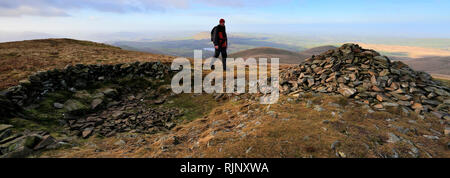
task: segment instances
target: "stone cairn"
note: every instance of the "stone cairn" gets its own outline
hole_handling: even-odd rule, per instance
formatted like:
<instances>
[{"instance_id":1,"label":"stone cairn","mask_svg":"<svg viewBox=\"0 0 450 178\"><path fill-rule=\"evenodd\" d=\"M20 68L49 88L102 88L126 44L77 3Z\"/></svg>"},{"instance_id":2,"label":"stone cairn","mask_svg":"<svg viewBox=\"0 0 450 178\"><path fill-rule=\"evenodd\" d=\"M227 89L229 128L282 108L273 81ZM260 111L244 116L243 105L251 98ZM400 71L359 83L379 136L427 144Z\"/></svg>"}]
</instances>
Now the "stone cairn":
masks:
<instances>
[{"instance_id":1,"label":"stone cairn","mask_svg":"<svg viewBox=\"0 0 450 178\"><path fill-rule=\"evenodd\" d=\"M450 102L450 89L433 80L431 76L425 72L415 71L410 68L405 64L399 61L390 61L388 57L382 56L377 52L373 50L364 49L355 44L345 44L339 48L322 53L321 55L313 56L298 66L291 67L280 72L280 91L285 94L292 94L309 91L325 93L333 93L342 95L346 97L352 98L369 105L378 110L383 110L387 107L401 107L404 112L414 111L418 114L423 114L428 111L440 118L448 118Z\"/></svg>"},{"instance_id":2,"label":"stone cairn","mask_svg":"<svg viewBox=\"0 0 450 178\"><path fill-rule=\"evenodd\" d=\"M26 106L37 101L48 93L58 90L67 90L74 91L78 89L82 89L87 87L94 82L99 81L104 81L116 78L131 76L141 77L164 78L170 71L169 66L161 63L162 62L146 62L144 63L136 62L131 64L125 63L110 65L88 65L78 64L73 66L69 65L62 69L55 69L37 73L28 77L29 78L19 82L19 85L11 87L5 90L0 92L0 105L1 111L5 113L12 113L19 108L16 106Z\"/></svg>"}]
</instances>

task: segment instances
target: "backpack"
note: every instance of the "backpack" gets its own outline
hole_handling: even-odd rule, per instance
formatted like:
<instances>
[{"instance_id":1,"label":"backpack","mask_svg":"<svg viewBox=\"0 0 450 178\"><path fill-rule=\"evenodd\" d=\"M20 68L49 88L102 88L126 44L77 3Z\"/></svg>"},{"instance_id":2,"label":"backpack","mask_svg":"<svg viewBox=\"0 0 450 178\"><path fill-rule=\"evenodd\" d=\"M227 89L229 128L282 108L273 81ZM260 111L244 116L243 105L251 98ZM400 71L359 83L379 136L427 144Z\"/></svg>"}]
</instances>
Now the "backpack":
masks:
<instances>
[{"instance_id":1,"label":"backpack","mask_svg":"<svg viewBox=\"0 0 450 178\"><path fill-rule=\"evenodd\" d=\"M215 26L211 31L211 41L214 42L215 38L215 33L217 26Z\"/></svg>"}]
</instances>

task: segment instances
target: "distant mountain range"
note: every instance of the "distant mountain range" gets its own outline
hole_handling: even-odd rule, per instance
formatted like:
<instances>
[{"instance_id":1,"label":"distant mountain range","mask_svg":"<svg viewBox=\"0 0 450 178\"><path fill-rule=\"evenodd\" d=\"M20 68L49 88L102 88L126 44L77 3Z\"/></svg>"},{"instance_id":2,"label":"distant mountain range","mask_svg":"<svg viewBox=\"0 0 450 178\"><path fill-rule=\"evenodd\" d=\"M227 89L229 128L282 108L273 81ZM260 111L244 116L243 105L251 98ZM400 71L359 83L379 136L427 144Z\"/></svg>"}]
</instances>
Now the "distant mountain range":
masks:
<instances>
[{"instance_id":1,"label":"distant mountain range","mask_svg":"<svg viewBox=\"0 0 450 178\"><path fill-rule=\"evenodd\" d=\"M28 74L32 72L33 66L40 65L49 67L63 67L68 63L74 64L85 60L89 63L119 61L123 62L137 60L147 61L150 59L169 60L165 54L172 56L182 56L191 57L193 54L193 49L202 49L204 52L204 58L212 56L211 46L207 34L198 35L194 38L168 41L150 42L118 42L115 44L121 44L121 49L107 45L83 41L67 39L57 39L35 40L18 42L0 43L0 56L3 60L2 66L0 70L4 74L9 75L0 75L0 80L3 80L3 85L9 85L18 81L18 78L11 77L7 71L11 68L9 63L16 65L15 70L20 73ZM264 42L264 38L249 36L250 37L235 35L230 37L233 43L229 52L229 57L256 58L262 57L269 58L273 57L280 58L280 64L298 64L307 58L335 48L334 46L320 46L307 49L292 45L273 42ZM424 71L439 77L450 79L450 56L427 56L415 58L405 54L404 56L391 53L381 53L394 60L400 60L407 64L414 69L420 71ZM374 46L380 48L388 50L386 46ZM418 55L425 52L413 51ZM39 53L39 58L32 56ZM239 50L237 46L241 46L243 50ZM148 53L136 52L133 51L144 51ZM19 63L25 65L20 67ZM13 74L16 76L23 76L21 75ZM55 62L54 59L60 59ZM405 49L410 47L405 46Z\"/></svg>"},{"instance_id":2,"label":"distant mountain range","mask_svg":"<svg viewBox=\"0 0 450 178\"><path fill-rule=\"evenodd\" d=\"M313 55L317 55L328 50L333 49L335 44L308 48L299 46L298 44L290 43L288 41L281 39L277 41L270 37L254 36L242 34L230 35L230 47L228 51L229 57L238 58L236 57L249 58L280 58L280 64L298 64ZM446 78L450 78L450 52L443 48L434 48L394 45L383 45L360 43L363 47L376 49L393 60L400 60L411 66L413 69L427 72L431 74L438 74ZM193 57L193 50L200 49L203 51L203 58L207 58L213 56L213 50L208 33L199 33L189 38L157 41L121 41L111 42L110 44L129 50L176 56Z\"/></svg>"},{"instance_id":3,"label":"distant mountain range","mask_svg":"<svg viewBox=\"0 0 450 178\"><path fill-rule=\"evenodd\" d=\"M297 64L309 57L315 54L319 54L335 47L330 45L326 46L321 46L308 49L308 48L286 42L278 42L270 37L266 37L257 35L250 35L237 33L237 34L229 34L229 46L228 51L229 57L242 57L244 58L253 57L257 58L262 57L276 57L280 58L280 62L286 64ZM214 51L210 38L210 34L207 32L201 32L186 38L166 40L148 41L143 40L141 41L117 41L109 42L109 44L119 47L123 49L146 52L160 54L185 57L193 58L193 50L203 50L203 58L213 57Z\"/></svg>"},{"instance_id":4,"label":"distant mountain range","mask_svg":"<svg viewBox=\"0 0 450 178\"><path fill-rule=\"evenodd\" d=\"M159 41L151 41L147 42L143 41L120 41L109 43L112 45L125 49L146 52L163 54L167 55L187 57L193 57L193 50L203 50L203 58L211 57L214 53L211 49L213 46L209 39L180 39L182 40ZM229 37L229 47L228 52L232 53L248 49L259 47L270 47L277 48L294 51L300 51L305 49L296 46L266 41L263 40L265 39L255 38Z\"/></svg>"},{"instance_id":5,"label":"distant mountain range","mask_svg":"<svg viewBox=\"0 0 450 178\"><path fill-rule=\"evenodd\" d=\"M201 32L185 38L162 40L148 40L128 41L124 40L120 41L111 41L106 43L125 49L145 52L156 53L175 56L188 57L193 57L193 50L203 50L203 57L206 58L213 56L214 53L212 49L213 45L211 41L209 32ZM229 54L249 49L261 47L269 47L282 49L297 52L298 52L308 49L298 45L280 42L260 35L251 35L236 33L238 34L228 34L229 41L228 52Z\"/></svg>"}]
</instances>

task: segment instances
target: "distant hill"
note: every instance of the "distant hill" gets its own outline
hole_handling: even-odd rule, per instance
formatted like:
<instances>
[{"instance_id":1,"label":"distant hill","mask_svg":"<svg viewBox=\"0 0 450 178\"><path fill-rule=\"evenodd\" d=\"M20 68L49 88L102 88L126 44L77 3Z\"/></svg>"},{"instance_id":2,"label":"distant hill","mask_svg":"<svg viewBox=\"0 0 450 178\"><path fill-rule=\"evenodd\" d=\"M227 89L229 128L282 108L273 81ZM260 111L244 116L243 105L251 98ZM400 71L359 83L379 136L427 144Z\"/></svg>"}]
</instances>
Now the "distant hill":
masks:
<instances>
[{"instance_id":1,"label":"distant hill","mask_svg":"<svg viewBox=\"0 0 450 178\"><path fill-rule=\"evenodd\" d=\"M325 52L331 49L335 49L337 47L331 46L321 46L319 47L311 48L301 52L295 52L287 50L275 48L267 47L263 47L255 48L234 53L228 56L235 58L240 57L245 59L250 58L279 58L281 64L298 64L305 60L313 55L317 55L321 53Z\"/></svg>"},{"instance_id":2,"label":"distant hill","mask_svg":"<svg viewBox=\"0 0 450 178\"><path fill-rule=\"evenodd\" d=\"M433 57L412 58L407 58L403 57L401 58L395 57L390 57L394 60L400 60L405 63L411 67L415 70L422 71L432 74L439 74L446 75L450 76L450 56L444 57L435 56Z\"/></svg>"},{"instance_id":3,"label":"distant hill","mask_svg":"<svg viewBox=\"0 0 450 178\"><path fill-rule=\"evenodd\" d=\"M299 63L308 57L303 55L302 54L282 49L267 47L258 47L260 48L255 48L242 51L229 55L229 57L236 58L245 58L243 59L252 58L256 58L254 59L263 58L278 58L280 59L280 63L285 64L295 64Z\"/></svg>"},{"instance_id":4,"label":"distant hill","mask_svg":"<svg viewBox=\"0 0 450 178\"><path fill-rule=\"evenodd\" d=\"M307 55L310 56L314 55L318 55L329 50L333 50L337 48L334 46L328 45L326 46L321 46L308 49L301 52L299 52L303 55Z\"/></svg>"},{"instance_id":5,"label":"distant hill","mask_svg":"<svg viewBox=\"0 0 450 178\"><path fill-rule=\"evenodd\" d=\"M70 39L42 39L40 40L32 40L12 42L0 43L0 89L2 89L18 84L19 81L25 78L34 72L56 68L62 68L69 64L76 64L80 63L85 64L109 64L140 61L154 61L158 60L163 61L169 61L175 57L126 50L116 47L104 44L87 41L83 41Z\"/></svg>"}]
</instances>

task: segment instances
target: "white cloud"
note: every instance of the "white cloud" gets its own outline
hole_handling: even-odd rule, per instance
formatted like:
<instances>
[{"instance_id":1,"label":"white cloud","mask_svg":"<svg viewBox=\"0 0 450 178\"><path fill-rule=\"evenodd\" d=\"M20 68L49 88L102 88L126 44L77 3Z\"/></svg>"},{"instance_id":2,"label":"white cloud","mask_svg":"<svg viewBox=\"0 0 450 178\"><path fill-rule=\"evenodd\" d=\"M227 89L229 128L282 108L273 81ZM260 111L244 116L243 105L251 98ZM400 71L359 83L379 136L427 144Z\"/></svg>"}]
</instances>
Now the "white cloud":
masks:
<instances>
[{"instance_id":1,"label":"white cloud","mask_svg":"<svg viewBox=\"0 0 450 178\"><path fill-rule=\"evenodd\" d=\"M91 9L99 11L121 13L132 12L155 11L160 11L171 8L184 8L188 7L188 0L2 0L0 3L0 16L21 16L25 15L36 16L67 16L70 10L85 9Z\"/></svg>"},{"instance_id":2,"label":"white cloud","mask_svg":"<svg viewBox=\"0 0 450 178\"><path fill-rule=\"evenodd\" d=\"M98 11L119 13L136 12L159 11L165 11L171 9L186 9L197 4L203 4L208 6L221 7L231 7L235 8L248 7L258 7L276 3L282 3L290 0L281 0L282 2L275 0L0 0L0 16L21 16L25 15L34 16L68 16L70 10L89 9Z\"/></svg>"},{"instance_id":3,"label":"white cloud","mask_svg":"<svg viewBox=\"0 0 450 178\"><path fill-rule=\"evenodd\" d=\"M236 8L245 7L254 7L263 6L272 3L279 3L279 1L271 0L0 0L0 16L21 16L25 15L36 16L67 16L71 10L84 9L90 9L98 11L120 13L135 12L158 11L163 11L171 9L185 9L189 8L194 4L203 4L208 6L223 7L232 7Z\"/></svg>"},{"instance_id":4,"label":"white cloud","mask_svg":"<svg viewBox=\"0 0 450 178\"><path fill-rule=\"evenodd\" d=\"M0 7L0 16L10 16L12 17L24 15L46 16L68 16L68 14L61 9L52 7L41 8L37 7L27 6L23 5L25 6L19 6L14 8L10 8Z\"/></svg>"}]
</instances>

